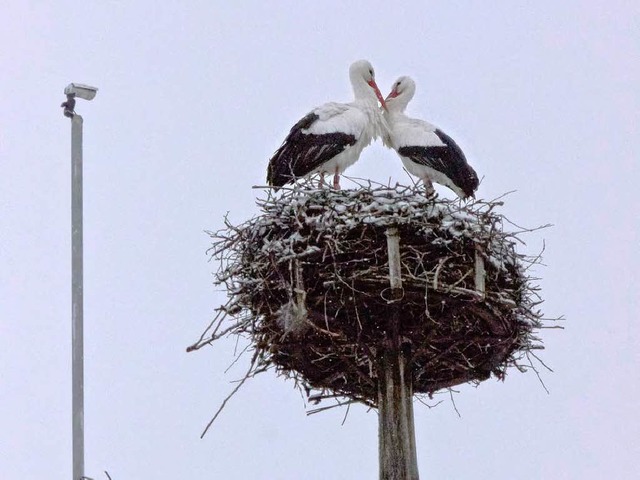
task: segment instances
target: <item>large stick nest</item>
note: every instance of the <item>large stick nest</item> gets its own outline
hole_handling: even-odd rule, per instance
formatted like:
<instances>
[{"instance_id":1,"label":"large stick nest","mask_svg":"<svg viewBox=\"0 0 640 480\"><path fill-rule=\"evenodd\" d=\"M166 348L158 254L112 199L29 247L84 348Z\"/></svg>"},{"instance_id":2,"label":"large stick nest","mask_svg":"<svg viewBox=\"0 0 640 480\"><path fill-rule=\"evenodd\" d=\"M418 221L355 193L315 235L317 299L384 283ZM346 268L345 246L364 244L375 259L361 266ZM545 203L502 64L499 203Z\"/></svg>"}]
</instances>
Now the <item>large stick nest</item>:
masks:
<instances>
[{"instance_id":1,"label":"large stick nest","mask_svg":"<svg viewBox=\"0 0 640 480\"><path fill-rule=\"evenodd\" d=\"M415 393L432 394L441 389L468 382L479 382L493 375L503 379L508 366L519 366L518 361L532 349L542 348L534 330L542 326L537 291L525 272L540 257L529 257L516 253L517 235L524 231L504 232L505 218L494 211L502 202L473 201L468 203L439 199L428 199L416 187L366 187L355 190L310 189L308 185L284 189L258 202L262 214L236 227L226 220L226 228L211 234L214 242L210 253L220 264L216 283L226 285L229 300L192 350L224 336L237 335L248 337L254 353L249 375L272 367L294 380L316 399L337 396L375 406L377 401L377 370L393 308L399 308L399 331L404 350L410 352L408 366ZM400 302L391 302L386 232L389 226L399 230L403 295ZM476 269L484 266L484 293L478 283Z\"/></svg>"}]
</instances>

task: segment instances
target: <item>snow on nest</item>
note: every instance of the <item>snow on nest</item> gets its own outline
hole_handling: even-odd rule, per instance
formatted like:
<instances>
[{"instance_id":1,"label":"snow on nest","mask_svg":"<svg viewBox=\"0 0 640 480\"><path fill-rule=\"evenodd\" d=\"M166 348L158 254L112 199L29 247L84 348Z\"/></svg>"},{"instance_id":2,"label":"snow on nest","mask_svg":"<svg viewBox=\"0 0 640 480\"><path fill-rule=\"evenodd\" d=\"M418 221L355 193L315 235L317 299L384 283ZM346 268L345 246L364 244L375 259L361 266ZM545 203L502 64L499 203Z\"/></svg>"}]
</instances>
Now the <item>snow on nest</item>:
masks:
<instances>
[{"instance_id":1,"label":"snow on nest","mask_svg":"<svg viewBox=\"0 0 640 480\"><path fill-rule=\"evenodd\" d=\"M516 265L518 257L515 252L515 241L510 233L502 233L502 216L491 212L500 202L450 200L425 196L421 188L398 185L394 187L365 188L349 190L302 188L297 185L275 194L270 190L267 198L258 202L264 214L254 219L250 228L263 240L262 253L275 252L281 260L307 256L318 251L316 246L298 248L308 240L298 231L306 227L305 231L317 234L326 233L338 237L364 225L380 228L391 226L414 226L423 232L437 230L438 234L433 240L434 244L446 245L452 242L467 240L486 244L484 251L491 265L500 269ZM280 230L284 235L266 235ZM290 229L292 222L298 224L298 229Z\"/></svg>"}]
</instances>

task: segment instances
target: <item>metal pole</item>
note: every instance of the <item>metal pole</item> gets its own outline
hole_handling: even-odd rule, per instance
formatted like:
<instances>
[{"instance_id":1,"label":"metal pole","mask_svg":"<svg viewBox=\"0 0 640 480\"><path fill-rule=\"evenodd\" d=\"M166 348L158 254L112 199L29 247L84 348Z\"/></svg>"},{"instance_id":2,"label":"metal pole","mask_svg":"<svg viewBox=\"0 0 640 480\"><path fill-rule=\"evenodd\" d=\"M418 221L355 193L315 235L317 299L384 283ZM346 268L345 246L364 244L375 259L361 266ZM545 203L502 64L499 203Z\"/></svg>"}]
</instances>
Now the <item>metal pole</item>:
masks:
<instances>
[{"instance_id":1,"label":"metal pole","mask_svg":"<svg viewBox=\"0 0 640 480\"><path fill-rule=\"evenodd\" d=\"M72 251L72 418L73 440L73 480L79 480L84 478L84 398L83 305L83 215L82 150L83 118L75 113L71 119L72 127Z\"/></svg>"},{"instance_id":2,"label":"metal pole","mask_svg":"<svg viewBox=\"0 0 640 480\"><path fill-rule=\"evenodd\" d=\"M72 176L71 181L72 193L71 197L72 237L72 444L73 480L85 480L84 471L84 344L83 321L83 174L83 118L75 112L76 98L92 100L99 89L88 85L76 83L71 83L64 90L67 100L60 105L64 108L64 116L71 119L71 166Z\"/></svg>"}]
</instances>

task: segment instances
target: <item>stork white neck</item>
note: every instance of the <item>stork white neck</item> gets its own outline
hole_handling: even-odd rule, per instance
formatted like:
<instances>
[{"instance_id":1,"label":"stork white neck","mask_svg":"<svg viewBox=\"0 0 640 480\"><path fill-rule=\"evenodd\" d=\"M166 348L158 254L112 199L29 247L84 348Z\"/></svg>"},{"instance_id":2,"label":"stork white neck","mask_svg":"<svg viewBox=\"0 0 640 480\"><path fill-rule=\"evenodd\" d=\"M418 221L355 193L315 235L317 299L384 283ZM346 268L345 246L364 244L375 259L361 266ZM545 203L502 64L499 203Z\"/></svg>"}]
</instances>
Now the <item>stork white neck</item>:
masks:
<instances>
[{"instance_id":1,"label":"stork white neck","mask_svg":"<svg viewBox=\"0 0 640 480\"><path fill-rule=\"evenodd\" d=\"M379 90L375 81L375 73L371 64L366 60L360 60L353 63L349 69L349 74L354 94L355 101L359 103L365 103L373 106L377 108L378 99L384 106L384 100Z\"/></svg>"}]
</instances>

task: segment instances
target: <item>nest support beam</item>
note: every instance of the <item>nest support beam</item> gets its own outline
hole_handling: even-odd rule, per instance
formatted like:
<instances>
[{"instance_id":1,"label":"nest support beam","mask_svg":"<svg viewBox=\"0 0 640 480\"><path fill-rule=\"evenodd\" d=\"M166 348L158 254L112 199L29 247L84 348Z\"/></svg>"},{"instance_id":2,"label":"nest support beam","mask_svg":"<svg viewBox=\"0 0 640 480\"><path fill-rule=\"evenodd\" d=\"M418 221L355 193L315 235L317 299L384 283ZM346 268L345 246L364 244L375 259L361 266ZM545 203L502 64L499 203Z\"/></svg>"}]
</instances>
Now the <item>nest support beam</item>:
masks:
<instances>
[{"instance_id":1,"label":"nest support beam","mask_svg":"<svg viewBox=\"0 0 640 480\"><path fill-rule=\"evenodd\" d=\"M389 276L393 306L388 325L385 346L379 358L378 379L379 450L379 480L419 480L418 472L413 410L413 391L411 373L407 374L406 366L411 353L410 345L403 345L399 334L400 310L399 302L402 298L402 287L398 229L390 226L387 230L387 240L389 264Z\"/></svg>"},{"instance_id":2,"label":"nest support beam","mask_svg":"<svg viewBox=\"0 0 640 480\"><path fill-rule=\"evenodd\" d=\"M379 372L378 387L379 443L379 480L419 480L418 473L412 398L413 394L410 376L405 376L406 354L399 349L388 349L382 355Z\"/></svg>"}]
</instances>

